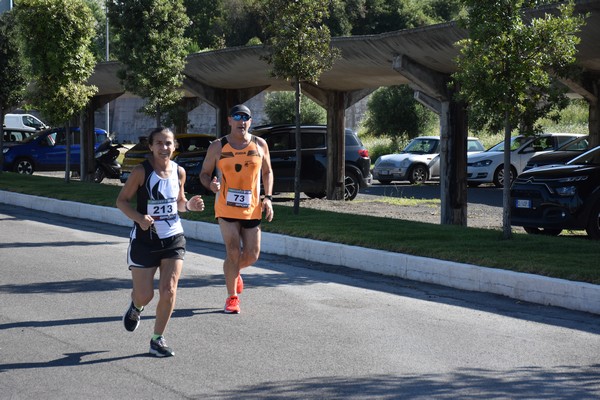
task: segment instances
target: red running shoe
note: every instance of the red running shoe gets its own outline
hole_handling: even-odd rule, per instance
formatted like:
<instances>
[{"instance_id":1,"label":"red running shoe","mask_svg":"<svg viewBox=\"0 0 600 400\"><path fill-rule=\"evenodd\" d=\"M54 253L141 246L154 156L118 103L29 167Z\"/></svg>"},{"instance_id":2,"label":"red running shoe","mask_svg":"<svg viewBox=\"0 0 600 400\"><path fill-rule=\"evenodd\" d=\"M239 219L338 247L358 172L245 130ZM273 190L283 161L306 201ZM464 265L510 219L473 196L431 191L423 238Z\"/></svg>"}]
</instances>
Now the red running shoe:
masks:
<instances>
[{"instance_id":1,"label":"red running shoe","mask_svg":"<svg viewBox=\"0 0 600 400\"><path fill-rule=\"evenodd\" d=\"M236 296L231 296L227 298L224 310L225 313L229 313L236 314L240 313L240 305L239 307L240 302L238 297Z\"/></svg>"},{"instance_id":2,"label":"red running shoe","mask_svg":"<svg viewBox=\"0 0 600 400\"><path fill-rule=\"evenodd\" d=\"M237 294L238 294L242 293L244 286L243 280L241 276L241 274L239 274L237 278L236 289Z\"/></svg>"}]
</instances>

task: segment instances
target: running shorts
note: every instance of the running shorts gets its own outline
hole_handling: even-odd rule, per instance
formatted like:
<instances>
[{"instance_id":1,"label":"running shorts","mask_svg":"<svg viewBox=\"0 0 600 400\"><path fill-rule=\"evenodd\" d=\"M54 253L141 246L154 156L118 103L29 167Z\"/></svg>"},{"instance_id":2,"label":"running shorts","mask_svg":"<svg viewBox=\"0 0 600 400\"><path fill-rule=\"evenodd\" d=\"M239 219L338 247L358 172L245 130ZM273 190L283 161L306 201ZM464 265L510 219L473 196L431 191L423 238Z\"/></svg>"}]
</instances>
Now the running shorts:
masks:
<instances>
[{"instance_id":1,"label":"running shorts","mask_svg":"<svg viewBox=\"0 0 600 400\"><path fill-rule=\"evenodd\" d=\"M141 268L146 268L159 267L162 259L179 259L183 260L186 252L186 240L184 234L180 233L171 237L161 239L154 235L150 241L142 240L138 238L134 238L130 240L128 252L128 263L130 270L132 267Z\"/></svg>"},{"instance_id":2,"label":"running shorts","mask_svg":"<svg viewBox=\"0 0 600 400\"><path fill-rule=\"evenodd\" d=\"M242 228L245 229L251 229L256 227L260 225L262 220L258 219L248 219L250 220L242 219L230 218L222 217L218 217L225 221L230 222L239 222Z\"/></svg>"}]
</instances>

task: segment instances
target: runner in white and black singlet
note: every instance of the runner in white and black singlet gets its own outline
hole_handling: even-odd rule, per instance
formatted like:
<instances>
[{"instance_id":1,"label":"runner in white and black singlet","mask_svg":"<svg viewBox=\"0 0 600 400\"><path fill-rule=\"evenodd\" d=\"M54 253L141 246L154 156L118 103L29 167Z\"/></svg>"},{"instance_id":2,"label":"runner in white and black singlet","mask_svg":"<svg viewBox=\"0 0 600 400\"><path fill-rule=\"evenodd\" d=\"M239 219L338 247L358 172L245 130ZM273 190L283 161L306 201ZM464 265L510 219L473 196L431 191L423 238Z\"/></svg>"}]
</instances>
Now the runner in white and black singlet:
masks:
<instances>
[{"instance_id":1,"label":"runner in white and black singlet","mask_svg":"<svg viewBox=\"0 0 600 400\"><path fill-rule=\"evenodd\" d=\"M163 335L174 308L178 281L182 270L186 244L182 226L178 212L188 211L201 211L205 208L201 196L194 196L188 202L183 191L186 177L185 170L170 159L177 145L173 133L167 128L158 128L150 133L148 139L151 155L148 159L134 168L117 198L117 207L134 222L130 237L130 243L128 251L128 263L132 276L133 287L130 304L123 318L125 329L132 332L138 327L141 313L154 296L154 278L156 271L160 270L159 287L159 296L153 334L150 343L150 353L160 357L173 356L174 352L166 343ZM132 207L131 202L136 197L137 207Z\"/></svg>"}]
</instances>

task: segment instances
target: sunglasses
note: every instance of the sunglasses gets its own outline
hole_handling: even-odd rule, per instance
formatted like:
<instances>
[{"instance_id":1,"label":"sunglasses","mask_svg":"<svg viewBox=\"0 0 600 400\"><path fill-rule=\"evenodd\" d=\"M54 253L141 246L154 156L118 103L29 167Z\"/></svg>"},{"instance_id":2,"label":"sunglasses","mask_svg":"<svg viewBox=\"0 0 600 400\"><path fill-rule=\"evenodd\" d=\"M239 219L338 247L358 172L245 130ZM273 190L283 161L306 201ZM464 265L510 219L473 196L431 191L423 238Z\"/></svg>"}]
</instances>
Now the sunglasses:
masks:
<instances>
[{"instance_id":1,"label":"sunglasses","mask_svg":"<svg viewBox=\"0 0 600 400\"><path fill-rule=\"evenodd\" d=\"M234 119L232 120L238 121L242 120L246 122L250 120L251 118L251 117L245 114L235 114L231 116Z\"/></svg>"}]
</instances>

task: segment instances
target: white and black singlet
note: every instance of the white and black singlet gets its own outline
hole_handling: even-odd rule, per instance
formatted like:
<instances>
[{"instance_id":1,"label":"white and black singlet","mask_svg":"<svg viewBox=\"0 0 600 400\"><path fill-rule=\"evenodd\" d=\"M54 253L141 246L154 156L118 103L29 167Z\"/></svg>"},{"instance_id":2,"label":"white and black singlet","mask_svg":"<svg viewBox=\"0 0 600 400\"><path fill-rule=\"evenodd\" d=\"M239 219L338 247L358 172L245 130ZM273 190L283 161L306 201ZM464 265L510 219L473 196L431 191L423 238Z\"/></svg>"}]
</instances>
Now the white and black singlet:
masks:
<instances>
[{"instance_id":1,"label":"white and black singlet","mask_svg":"<svg viewBox=\"0 0 600 400\"><path fill-rule=\"evenodd\" d=\"M130 244L128 254L128 262L130 266L147 267L159 266L161 258L178 258L183 259L185 252L185 239L183 235L183 229L177 208L177 201L181 188L179 179L178 166L175 162L171 161L171 172L168 178L161 178L155 172L149 161L145 160L142 164L145 171L144 183L137 189L137 211L144 215L150 215L155 221L148 230L144 230L135 222L130 234Z\"/></svg>"}]
</instances>

